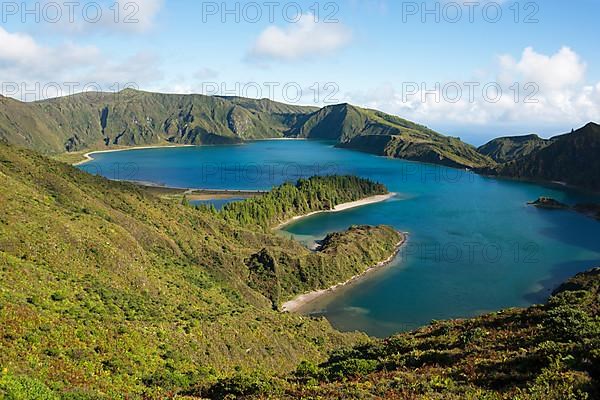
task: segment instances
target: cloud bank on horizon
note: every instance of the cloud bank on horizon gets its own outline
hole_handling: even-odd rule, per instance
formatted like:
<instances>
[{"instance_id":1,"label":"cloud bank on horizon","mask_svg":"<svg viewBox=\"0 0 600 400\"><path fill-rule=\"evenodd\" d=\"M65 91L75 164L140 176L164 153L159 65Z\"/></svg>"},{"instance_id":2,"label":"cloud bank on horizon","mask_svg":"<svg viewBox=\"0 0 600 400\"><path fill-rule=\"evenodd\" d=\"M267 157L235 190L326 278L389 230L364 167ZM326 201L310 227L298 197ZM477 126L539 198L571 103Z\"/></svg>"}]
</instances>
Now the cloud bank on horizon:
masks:
<instances>
[{"instance_id":1,"label":"cloud bank on horizon","mask_svg":"<svg viewBox=\"0 0 600 400\"><path fill-rule=\"evenodd\" d=\"M479 76L465 81L460 80L430 83L416 82L405 82L399 86L389 83L373 89L354 92L347 95L346 100L356 102L371 108L380 109L418 121L426 121L452 125L465 124L484 127L499 122L525 126L537 122L540 126L559 125L567 121L600 121L600 82L589 84L586 75L587 65L578 54L568 47L562 47L556 53L548 55L536 52L532 47L526 47L518 59L508 53L498 56L493 70L486 73L479 71Z\"/></svg>"},{"instance_id":2,"label":"cloud bank on horizon","mask_svg":"<svg viewBox=\"0 0 600 400\"><path fill-rule=\"evenodd\" d=\"M290 3L280 3L278 8L251 9L241 2L179 2L175 5L161 0L138 0L134 2L84 1L74 8L60 10L60 18L52 18L51 0L30 1L24 10L2 7L0 30L0 57L1 93L25 101L68 94L56 89L70 83L70 90L119 90L128 85L155 91L193 93L206 93L206 83L234 92L244 85L274 83L284 87L292 81L303 93L291 100L280 90L269 92L241 92L236 94L320 106L336 102L347 102L384 111L436 127L453 127L452 131L503 130L525 133L536 127L558 133L565 127L600 120L600 60L593 48L595 39L568 28L561 37L553 21L559 17L581 27L586 26L576 19L590 14L590 9L568 9L561 14L558 1L545 13L533 14L525 7L518 13L510 13L519 3L507 0L493 3L485 0L504 12L504 21L490 23L489 16L452 25L448 15L420 15L411 8L382 0L336 3L294 2L296 18L290 18ZM532 14L542 22L523 27L514 24L517 17L524 20ZM314 96L314 85L337 88L324 96ZM452 1L430 2L441 14ZM528 32L540 31L524 37L518 29ZM461 34L474 39L464 42Z\"/></svg>"}]
</instances>

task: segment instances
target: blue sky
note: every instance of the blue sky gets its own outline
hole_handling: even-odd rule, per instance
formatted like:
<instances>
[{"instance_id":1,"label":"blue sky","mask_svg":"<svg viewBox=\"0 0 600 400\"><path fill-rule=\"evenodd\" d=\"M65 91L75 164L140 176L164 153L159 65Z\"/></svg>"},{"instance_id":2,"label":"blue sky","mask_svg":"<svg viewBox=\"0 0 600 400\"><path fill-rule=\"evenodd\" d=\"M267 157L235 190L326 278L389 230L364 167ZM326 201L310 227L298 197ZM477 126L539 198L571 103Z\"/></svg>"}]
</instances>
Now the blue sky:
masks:
<instances>
[{"instance_id":1,"label":"blue sky","mask_svg":"<svg viewBox=\"0 0 600 400\"><path fill-rule=\"evenodd\" d=\"M27 13L22 2L3 2L0 29L0 73L3 77L2 93L25 101L51 96L54 81L65 95L71 90L66 83L78 82L74 90L99 86L110 91L132 82L140 89L165 92L238 94L317 106L338 102L348 102L393 113L477 144L497 135L538 132L544 136L565 132L590 120L600 120L600 50L596 20L600 12L600 2L594 0L527 2L481 0L470 6L449 0L409 2L374 0L267 2L219 2L149 0L121 1L116 8L113 1L82 1L70 9L61 1L27 1ZM224 6L232 12L223 15Z\"/></svg>"}]
</instances>

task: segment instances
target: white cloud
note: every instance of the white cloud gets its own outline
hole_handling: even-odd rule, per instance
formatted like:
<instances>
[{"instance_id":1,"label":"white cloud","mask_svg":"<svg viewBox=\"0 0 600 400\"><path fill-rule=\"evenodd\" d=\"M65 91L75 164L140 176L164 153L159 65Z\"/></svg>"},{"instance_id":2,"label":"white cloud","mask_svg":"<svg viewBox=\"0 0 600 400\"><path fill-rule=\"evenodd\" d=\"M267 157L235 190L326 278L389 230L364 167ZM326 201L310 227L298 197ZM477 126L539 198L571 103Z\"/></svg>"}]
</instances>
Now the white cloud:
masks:
<instances>
[{"instance_id":1,"label":"white cloud","mask_svg":"<svg viewBox=\"0 0 600 400\"><path fill-rule=\"evenodd\" d=\"M529 47L523 51L520 60L515 60L511 55L504 55L500 56L500 62L502 78L506 79L507 77L514 82L518 79L530 82L535 82L539 84L540 88L551 90L560 89L579 84L584 80L587 66L573 50L567 47L562 47L556 54L550 55L546 55L535 52L533 48Z\"/></svg>"},{"instance_id":2,"label":"white cloud","mask_svg":"<svg viewBox=\"0 0 600 400\"><path fill-rule=\"evenodd\" d=\"M134 30L145 31L154 27L158 15L164 4L164 0L136 0L135 4L139 7L137 10L123 10L124 13L135 11L135 15L131 17L138 22L134 24ZM120 2L121 7L126 7L127 2Z\"/></svg>"},{"instance_id":3,"label":"white cloud","mask_svg":"<svg viewBox=\"0 0 600 400\"><path fill-rule=\"evenodd\" d=\"M96 46L81 46L68 42L53 46L41 44L32 37L21 33L11 33L0 27L0 75L2 79L0 90L2 94L28 101L37 100L58 95L65 95L85 89L98 88L105 90L115 90L131 83L135 86L142 86L162 78L162 74L159 68L160 59L152 53L139 52L120 60L107 57ZM58 85L63 91L53 89Z\"/></svg>"},{"instance_id":4,"label":"white cloud","mask_svg":"<svg viewBox=\"0 0 600 400\"><path fill-rule=\"evenodd\" d=\"M297 23L291 23L285 29L275 26L271 26L265 29L259 36L250 52L250 58L264 58L291 61L311 56L327 54L343 47L350 42L351 36L350 30L340 23L328 23L316 20L315 16L311 14L304 14Z\"/></svg>"},{"instance_id":5,"label":"white cloud","mask_svg":"<svg viewBox=\"0 0 600 400\"><path fill-rule=\"evenodd\" d=\"M533 128L558 133L562 128L557 127L582 125L590 121L600 121L600 82L592 84L586 83L586 64L576 52L564 46L554 54L547 55L535 52L532 48L526 48L518 60L508 54L500 56L494 71L488 71L488 80L480 75L469 82L476 82L480 85L474 90L474 99L470 100L467 82L457 81L463 91L459 101L453 102L455 96L443 96L443 87L450 82L440 82L438 91L435 83L427 83L424 88L427 92L432 91L440 93L438 102L433 95L425 95L420 89L413 95L404 83L388 83L369 91L347 93L345 101L390 112L423 123L449 126L480 127L483 136L492 128L501 129L505 128L522 129ZM486 83L499 83L503 94L496 103L486 100L482 90ZM535 83L539 90L527 89L525 85L531 82ZM515 99L515 83L521 90ZM526 97L532 93L531 99Z\"/></svg>"},{"instance_id":6,"label":"white cloud","mask_svg":"<svg viewBox=\"0 0 600 400\"><path fill-rule=\"evenodd\" d=\"M0 69L3 73L3 80L7 78L6 73L13 70L22 76L37 75L41 77L51 75L56 76L67 69L85 65L98 59L101 53L95 46L79 46L69 42L55 47L43 46L36 42L31 36L20 33L11 33L0 27Z\"/></svg>"},{"instance_id":7,"label":"white cloud","mask_svg":"<svg viewBox=\"0 0 600 400\"><path fill-rule=\"evenodd\" d=\"M0 60L5 62L25 60L26 59L33 59L40 53L40 49L33 39L30 36L18 33L12 34L0 27Z\"/></svg>"}]
</instances>

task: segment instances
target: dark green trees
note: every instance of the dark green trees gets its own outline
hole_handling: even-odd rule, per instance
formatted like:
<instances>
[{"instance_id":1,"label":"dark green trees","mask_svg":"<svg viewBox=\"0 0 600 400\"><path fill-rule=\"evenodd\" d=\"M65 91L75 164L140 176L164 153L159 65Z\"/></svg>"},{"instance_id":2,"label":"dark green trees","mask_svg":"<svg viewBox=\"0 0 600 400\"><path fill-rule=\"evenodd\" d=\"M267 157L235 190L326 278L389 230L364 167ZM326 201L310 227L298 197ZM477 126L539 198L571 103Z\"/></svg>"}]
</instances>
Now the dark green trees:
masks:
<instances>
[{"instance_id":1,"label":"dark green trees","mask_svg":"<svg viewBox=\"0 0 600 400\"><path fill-rule=\"evenodd\" d=\"M296 216L316 211L329 210L340 204L359 200L371 196L389 193L384 185L365 179L353 176L328 176L322 177L316 176L306 179L301 179L295 184L287 183L276 188L264 196L251 199L241 202L231 203L224 207L222 214L226 220L235 220L244 225L258 225L264 228L268 228Z\"/></svg>"}]
</instances>

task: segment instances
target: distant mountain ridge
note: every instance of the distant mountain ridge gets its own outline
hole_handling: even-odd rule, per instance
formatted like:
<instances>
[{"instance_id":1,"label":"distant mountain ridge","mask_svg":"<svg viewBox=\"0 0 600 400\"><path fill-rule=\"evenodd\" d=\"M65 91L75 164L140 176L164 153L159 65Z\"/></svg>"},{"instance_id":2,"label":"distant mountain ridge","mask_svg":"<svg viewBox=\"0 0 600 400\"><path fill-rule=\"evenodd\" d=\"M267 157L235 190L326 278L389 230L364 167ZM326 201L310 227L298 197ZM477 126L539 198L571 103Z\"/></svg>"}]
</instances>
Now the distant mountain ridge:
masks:
<instances>
[{"instance_id":1,"label":"distant mountain ridge","mask_svg":"<svg viewBox=\"0 0 600 400\"><path fill-rule=\"evenodd\" d=\"M129 146L154 145L165 143L198 145L239 143L246 140L270 138L293 137L334 140L341 146L388 156L461 167L482 167L494 162L478 153L474 147L454 138L448 138L424 126L379 111L364 109L346 103L322 108L288 105L265 99L259 100L235 97L149 93L129 89L118 93L87 93L30 103L25 103L10 99L1 99L0 124L0 137L9 143L27 147L48 154Z\"/></svg>"},{"instance_id":2,"label":"distant mountain ridge","mask_svg":"<svg viewBox=\"0 0 600 400\"><path fill-rule=\"evenodd\" d=\"M341 104L327 107L313 113L299 129L292 133L301 137L323 139L335 139L339 142L338 146L390 157L444 165L452 167L469 168L485 166L494 164L493 160L477 152L476 148L458 139L442 135L426 127L404 119L375 110L361 108L348 104Z\"/></svg>"},{"instance_id":3,"label":"distant mountain ridge","mask_svg":"<svg viewBox=\"0 0 600 400\"><path fill-rule=\"evenodd\" d=\"M456 138L445 136L425 126L380 111L362 108L345 103L319 108L284 104L266 99L259 100L237 97L151 93L128 89L118 93L87 93L30 103L24 103L10 98L0 97L0 140L48 154L152 145L175 144L202 145L241 143L248 140L289 137L336 141L337 146L378 155L472 170L482 174L540 181L558 181L592 190L600 190L597 156L598 124L591 123L577 131L545 140L536 135L496 138L478 149Z\"/></svg>"},{"instance_id":4,"label":"distant mountain ridge","mask_svg":"<svg viewBox=\"0 0 600 400\"><path fill-rule=\"evenodd\" d=\"M498 176L520 179L558 182L594 191L600 191L600 138L600 125L591 122L583 127L568 134L560 135L546 141L541 145L534 145L528 153L492 168L477 171Z\"/></svg>"},{"instance_id":5,"label":"distant mountain ridge","mask_svg":"<svg viewBox=\"0 0 600 400\"><path fill-rule=\"evenodd\" d=\"M234 143L249 139L281 137L289 130L289 124L295 124L297 116L312 112L313 108L287 105L266 100L256 100L198 95L185 95L150 93L128 89L118 93L87 93L30 103L25 103L10 99L2 99L2 109L0 113L0 136L10 143L28 147L43 153L54 154L62 152L125 146L153 145L168 142L178 144L219 144Z\"/></svg>"}]
</instances>

